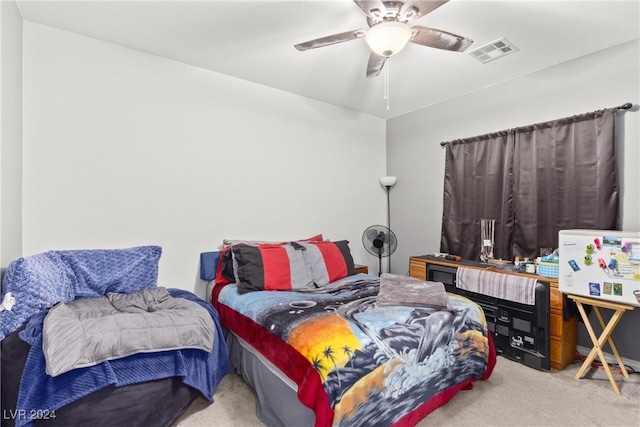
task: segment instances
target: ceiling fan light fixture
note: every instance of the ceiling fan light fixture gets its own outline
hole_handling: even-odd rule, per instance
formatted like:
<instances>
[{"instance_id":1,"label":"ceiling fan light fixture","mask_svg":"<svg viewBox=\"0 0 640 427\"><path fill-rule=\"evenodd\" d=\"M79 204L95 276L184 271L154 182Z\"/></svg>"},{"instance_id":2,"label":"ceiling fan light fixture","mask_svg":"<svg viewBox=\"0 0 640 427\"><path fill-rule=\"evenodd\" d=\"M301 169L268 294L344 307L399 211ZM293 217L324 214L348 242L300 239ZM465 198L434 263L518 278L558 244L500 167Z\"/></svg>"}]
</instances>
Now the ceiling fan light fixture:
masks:
<instances>
[{"instance_id":1,"label":"ceiling fan light fixture","mask_svg":"<svg viewBox=\"0 0 640 427\"><path fill-rule=\"evenodd\" d=\"M411 38L412 31L408 24L396 21L385 21L370 28L365 35L365 40L373 52L382 56L389 57L398 53L404 48Z\"/></svg>"}]
</instances>

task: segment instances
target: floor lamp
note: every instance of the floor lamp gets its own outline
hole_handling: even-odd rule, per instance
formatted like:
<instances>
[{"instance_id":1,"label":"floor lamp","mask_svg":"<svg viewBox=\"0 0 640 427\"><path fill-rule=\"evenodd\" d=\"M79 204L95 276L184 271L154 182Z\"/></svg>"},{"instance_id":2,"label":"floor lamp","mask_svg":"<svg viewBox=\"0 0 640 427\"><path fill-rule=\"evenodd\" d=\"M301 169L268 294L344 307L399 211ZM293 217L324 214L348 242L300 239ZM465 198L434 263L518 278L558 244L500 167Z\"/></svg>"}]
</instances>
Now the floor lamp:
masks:
<instances>
[{"instance_id":1,"label":"floor lamp","mask_svg":"<svg viewBox=\"0 0 640 427\"><path fill-rule=\"evenodd\" d=\"M391 231L390 222L390 199L389 195L390 193L390 189L396 184L397 180L397 176L387 176L379 178L380 184L386 189L387 197L387 228ZM391 265L391 254L389 254L388 259L388 273L390 273Z\"/></svg>"}]
</instances>

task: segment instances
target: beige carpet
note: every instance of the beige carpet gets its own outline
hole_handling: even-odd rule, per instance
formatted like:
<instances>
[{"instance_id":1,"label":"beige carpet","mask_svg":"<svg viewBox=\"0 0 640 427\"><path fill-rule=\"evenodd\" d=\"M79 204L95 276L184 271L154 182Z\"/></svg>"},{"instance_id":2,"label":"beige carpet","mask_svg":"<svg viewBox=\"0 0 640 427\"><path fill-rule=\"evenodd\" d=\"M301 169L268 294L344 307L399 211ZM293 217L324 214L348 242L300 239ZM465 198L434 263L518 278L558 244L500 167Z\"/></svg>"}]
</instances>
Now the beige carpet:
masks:
<instances>
[{"instance_id":1,"label":"beige carpet","mask_svg":"<svg viewBox=\"0 0 640 427\"><path fill-rule=\"evenodd\" d=\"M614 374L622 394L615 394L603 370L593 368L584 379L574 380L579 364L572 365L562 371L538 371L499 356L496 367L490 380L475 382L473 390L460 392L448 403L435 411L416 426L423 427L448 426L556 426L560 427L573 426L621 426L640 427L640 374L631 374L629 380L618 374ZM255 394L238 375L230 374L223 379L214 396L215 402L211 404L199 397L177 423L179 427L201 427L210 426L239 427L264 426L256 416Z\"/></svg>"}]
</instances>

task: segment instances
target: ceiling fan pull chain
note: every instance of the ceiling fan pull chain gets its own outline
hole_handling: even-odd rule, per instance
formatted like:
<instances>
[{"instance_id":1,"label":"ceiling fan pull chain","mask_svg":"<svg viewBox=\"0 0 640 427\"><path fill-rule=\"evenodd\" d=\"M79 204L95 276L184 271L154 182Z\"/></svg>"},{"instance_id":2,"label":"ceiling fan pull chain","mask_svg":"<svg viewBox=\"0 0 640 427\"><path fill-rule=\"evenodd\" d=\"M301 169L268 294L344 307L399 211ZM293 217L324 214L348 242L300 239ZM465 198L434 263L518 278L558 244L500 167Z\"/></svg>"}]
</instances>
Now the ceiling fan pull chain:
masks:
<instances>
[{"instance_id":1,"label":"ceiling fan pull chain","mask_svg":"<svg viewBox=\"0 0 640 427\"><path fill-rule=\"evenodd\" d=\"M386 108L388 112L390 110L389 101L389 78L390 62L388 58L386 62L384 81L384 94L383 98L386 102Z\"/></svg>"}]
</instances>

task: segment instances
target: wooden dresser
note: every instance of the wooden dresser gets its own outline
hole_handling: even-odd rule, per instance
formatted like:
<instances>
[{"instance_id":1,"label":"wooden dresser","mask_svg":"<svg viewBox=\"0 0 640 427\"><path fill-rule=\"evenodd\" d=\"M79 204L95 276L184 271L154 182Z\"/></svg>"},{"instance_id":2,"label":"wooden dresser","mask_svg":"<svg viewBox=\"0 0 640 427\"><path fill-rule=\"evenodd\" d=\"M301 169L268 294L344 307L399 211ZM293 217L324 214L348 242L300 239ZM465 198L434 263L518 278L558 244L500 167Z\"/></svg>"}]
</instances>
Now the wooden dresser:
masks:
<instances>
[{"instance_id":1,"label":"wooden dresser","mask_svg":"<svg viewBox=\"0 0 640 427\"><path fill-rule=\"evenodd\" d=\"M549 360L551 368L561 370L573 362L576 356L577 334L577 315L566 321L564 319L563 295L558 289L558 279L540 276L533 274L508 272L501 272L520 276L534 278L539 281L549 283ZM415 256L410 258L409 276L423 280L429 280L429 267L436 268L437 265L456 269L461 266L468 268L486 269L491 266L477 262L469 261L462 261L458 262L429 256ZM492 269L491 271L500 272L499 270Z\"/></svg>"},{"instance_id":2,"label":"wooden dresser","mask_svg":"<svg viewBox=\"0 0 640 427\"><path fill-rule=\"evenodd\" d=\"M368 274L368 266L364 265L356 264L354 265L355 273L361 273Z\"/></svg>"}]
</instances>

